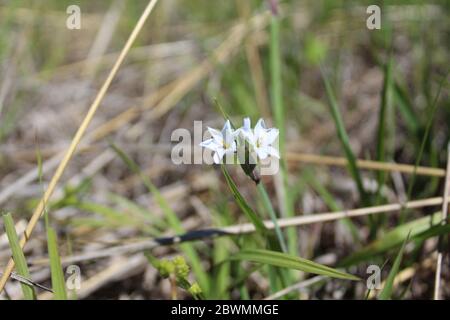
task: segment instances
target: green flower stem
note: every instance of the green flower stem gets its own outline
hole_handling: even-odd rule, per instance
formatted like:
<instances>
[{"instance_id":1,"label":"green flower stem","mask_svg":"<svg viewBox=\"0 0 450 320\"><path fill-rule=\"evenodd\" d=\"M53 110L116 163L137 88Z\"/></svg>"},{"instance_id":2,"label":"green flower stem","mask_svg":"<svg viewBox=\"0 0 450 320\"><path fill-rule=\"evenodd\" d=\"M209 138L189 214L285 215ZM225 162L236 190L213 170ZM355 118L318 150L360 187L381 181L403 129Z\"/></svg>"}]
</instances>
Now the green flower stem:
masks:
<instances>
[{"instance_id":1,"label":"green flower stem","mask_svg":"<svg viewBox=\"0 0 450 320\"><path fill-rule=\"evenodd\" d=\"M269 197L265 188L262 182L256 185L260 194L262 198L264 205L269 213L271 219L274 224L276 235L278 239L280 245L283 252L286 253L288 252L286 243L278 223L277 219L276 214L270 201Z\"/></svg>"}]
</instances>

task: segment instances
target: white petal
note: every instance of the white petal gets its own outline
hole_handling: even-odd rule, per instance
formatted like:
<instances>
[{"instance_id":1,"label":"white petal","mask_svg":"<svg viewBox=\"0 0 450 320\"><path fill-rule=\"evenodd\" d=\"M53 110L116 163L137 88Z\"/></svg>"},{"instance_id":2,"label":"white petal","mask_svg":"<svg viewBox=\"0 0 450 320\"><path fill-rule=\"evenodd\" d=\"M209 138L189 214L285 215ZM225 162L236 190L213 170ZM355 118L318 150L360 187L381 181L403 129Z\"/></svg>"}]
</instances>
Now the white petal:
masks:
<instances>
[{"instance_id":1,"label":"white petal","mask_svg":"<svg viewBox=\"0 0 450 320\"><path fill-rule=\"evenodd\" d=\"M250 123L250 118L246 117L248 118L244 118L243 122L243 126L235 131L236 136L238 136L246 140L247 140L248 137L253 134L250 126L251 122Z\"/></svg>"},{"instance_id":2,"label":"white petal","mask_svg":"<svg viewBox=\"0 0 450 320\"><path fill-rule=\"evenodd\" d=\"M222 159L225 153L225 149L222 147L218 147L220 148L217 148L216 152L218 155L220 159Z\"/></svg>"},{"instance_id":3,"label":"white petal","mask_svg":"<svg viewBox=\"0 0 450 320\"><path fill-rule=\"evenodd\" d=\"M230 154L234 154L235 152L235 150L229 149L228 149L224 151L224 155L226 158L226 155Z\"/></svg>"},{"instance_id":4,"label":"white petal","mask_svg":"<svg viewBox=\"0 0 450 320\"><path fill-rule=\"evenodd\" d=\"M249 145L251 148L255 148L257 147L256 145L256 141L257 139L252 135L250 135L246 140L248 141Z\"/></svg>"},{"instance_id":5,"label":"white petal","mask_svg":"<svg viewBox=\"0 0 450 320\"><path fill-rule=\"evenodd\" d=\"M215 151L218 147L218 145L215 141L214 139L209 139L200 143L199 146L204 147L208 149L213 150Z\"/></svg>"},{"instance_id":6,"label":"white petal","mask_svg":"<svg viewBox=\"0 0 450 320\"><path fill-rule=\"evenodd\" d=\"M271 146L269 146L268 148L267 146L267 150L269 154L269 155L273 156L279 159L280 159L279 153L277 149Z\"/></svg>"},{"instance_id":7,"label":"white petal","mask_svg":"<svg viewBox=\"0 0 450 320\"><path fill-rule=\"evenodd\" d=\"M255 145L255 141L256 141L255 137L252 131L251 130L249 131L242 130L241 132L241 136L244 140L248 141L251 146Z\"/></svg>"},{"instance_id":8,"label":"white petal","mask_svg":"<svg viewBox=\"0 0 450 320\"><path fill-rule=\"evenodd\" d=\"M223 137L221 132L220 131L213 128L208 127L207 129L210 133L212 137L217 143L222 144L223 144Z\"/></svg>"},{"instance_id":9,"label":"white petal","mask_svg":"<svg viewBox=\"0 0 450 320\"><path fill-rule=\"evenodd\" d=\"M235 134L229 130L227 130L223 135L224 140L227 145L231 145L232 141L233 143L235 139Z\"/></svg>"},{"instance_id":10,"label":"white petal","mask_svg":"<svg viewBox=\"0 0 450 320\"><path fill-rule=\"evenodd\" d=\"M243 119L243 125L242 129L247 131L251 130L251 121L249 117L247 117Z\"/></svg>"},{"instance_id":11,"label":"white petal","mask_svg":"<svg viewBox=\"0 0 450 320\"><path fill-rule=\"evenodd\" d=\"M237 144L234 140L231 144L231 147L230 148L232 152L235 152L237 149Z\"/></svg>"},{"instance_id":12,"label":"white petal","mask_svg":"<svg viewBox=\"0 0 450 320\"><path fill-rule=\"evenodd\" d=\"M268 157L268 153L266 149L267 148L257 148L256 151L257 154L260 159L263 160Z\"/></svg>"},{"instance_id":13,"label":"white petal","mask_svg":"<svg viewBox=\"0 0 450 320\"><path fill-rule=\"evenodd\" d=\"M243 128L243 127L241 128L240 128L236 131L239 131L240 135L244 137L246 137L252 134L252 130L249 130Z\"/></svg>"},{"instance_id":14,"label":"white petal","mask_svg":"<svg viewBox=\"0 0 450 320\"><path fill-rule=\"evenodd\" d=\"M225 149L224 151L223 147L218 147L215 151L214 156L213 154L213 159L216 164L219 164L221 161L225 153Z\"/></svg>"},{"instance_id":15,"label":"white petal","mask_svg":"<svg viewBox=\"0 0 450 320\"><path fill-rule=\"evenodd\" d=\"M263 133L266 129L264 120L261 117L261 120L260 118L255 126L254 131L255 136L258 137L263 134Z\"/></svg>"},{"instance_id":16,"label":"white petal","mask_svg":"<svg viewBox=\"0 0 450 320\"><path fill-rule=\"evenodd\" d=\"M271 144L275 141L279 134L279 130L275 128L272 128L267 130L265 140L267 144Z\"/></svg>"},{"instance_id":17,"label":"white petal","mask_svg":"<svg viewBox=\"0 0 450 320\"><path fill-rule=\"evenodd\" d=\"M226 132L230 132L232 130L231 125L229 120L226 120L226 121L223 128L222 129L222 136L224 136Z\"/></svg>"},{"instance_id":18,"label":"white petal","mask_svg":"<svg viewBox=\"0 0 450 320\"><path fill-rule=\"evenodd\" d=\"M239 136L241 132L241 127L240 129L232 130L232 135L233 139L235 139Z\"/></svg>"},{"instance_id":19,"label":"white petal","mask_svg":"<svg viewBox=\"0 0 450 320\"><path fill-rule=\"evenodd\" d=\"M217 153L214 153L213 155L213 159L214 163L218 164L220 163L220 159Z\"/></svg>"}]
</instances>

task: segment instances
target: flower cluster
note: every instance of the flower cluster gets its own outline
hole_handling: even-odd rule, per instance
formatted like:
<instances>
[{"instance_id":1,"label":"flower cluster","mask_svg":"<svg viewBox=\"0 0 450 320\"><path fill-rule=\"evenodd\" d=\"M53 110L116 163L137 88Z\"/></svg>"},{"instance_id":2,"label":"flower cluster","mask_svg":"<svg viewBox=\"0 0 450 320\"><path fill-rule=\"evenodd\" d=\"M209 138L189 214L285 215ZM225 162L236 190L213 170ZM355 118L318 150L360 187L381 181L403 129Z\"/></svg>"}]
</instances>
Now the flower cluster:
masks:
<instances>
[{"instance_id":1,"label":"flower cluster","mask_svg":"<svg viewBox=\"0 0 450 320\"><path fill-rule=\"evenodd\" d=\"M158 269L160 275L164 278L169 278L176 282L177 286L186 290L190 293L195 297L202 294L202 290L197 282L190 283L189 278L190 268L187 263L183 256L176 256L171 260L167 259L157 260L151 263Z\"/></svg>"},{"instance_id":2,"label":"flower cluster","mask_svg":"<svg viewBox=\"0 0 450 320\"><path fill-rule=\"evenodd\" d=\"M176 256L173 260L163 259L158 263L158 269L160 274L163 278L167 278L173 275L178 279L185 279L188 277L190 269L185 260L182 256Z\"/></svg>"},{"instance_id":3,"label":"flower cluster","mask_svg":"<svg viewBox=\"0 0 450 320\"><path fill-rule=\"evenodd\" d=\"M239 146L243 145L247 142L250 149L249 151L255 153L259 159L263 160L270 156L273 156L279 159L279 154L277 149L272 146L278 136L279 132L277 128L267 128L263 119L259 120L253 130L251 127L250 117L243 120L243 127L236 129L232 128L229 120L226 121L222 131L221 131L208 127L208 130L212 138L204 141L199 145L211 150L214 152L213 157L214 163L219 164L225 155L236 153Z\"/></svg>"}]
</instances>

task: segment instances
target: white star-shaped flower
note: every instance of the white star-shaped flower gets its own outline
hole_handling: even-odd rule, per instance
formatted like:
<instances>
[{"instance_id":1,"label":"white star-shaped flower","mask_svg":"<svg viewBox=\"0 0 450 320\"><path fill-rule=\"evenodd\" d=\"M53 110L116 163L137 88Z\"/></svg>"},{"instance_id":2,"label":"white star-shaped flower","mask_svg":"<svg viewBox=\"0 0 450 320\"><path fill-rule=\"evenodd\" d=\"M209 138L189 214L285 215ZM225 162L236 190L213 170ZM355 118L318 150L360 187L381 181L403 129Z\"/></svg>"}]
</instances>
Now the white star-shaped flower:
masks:
<instances>
[{"instance_id":1,"label":"white star-shaped flower","mask_svg":"<svg viewBox=\"0 0 450 320\"><path fill-rule=\"evenodd\" d=\"M264 120L260 119L255 126L254 130L251 129L251 125L250 118L245 118L243 122L243 127L239 129L240 132L244 139L247 140L260 159L265 159L269 156L273 156L277 158L280 158L278 150L272 146L279 134L279 130L275 128L266 128Z\"/></svg>"},{"instance_id":2,"label":"white star-shaped flower","mask_svg":"<svg viewBox=\"0 0 450 320\"><path fill-rule=\"evenodd\" d=\"M208 130L213 138L204 141L199 145L214 151L213 159L215 164L219 164L223 157L228 154L236 152L237 148L235 139L239 132L238 130L233 130L229 120L227 120L222 130L221 131L208 127Z\"/></svg>"}]
</instances>

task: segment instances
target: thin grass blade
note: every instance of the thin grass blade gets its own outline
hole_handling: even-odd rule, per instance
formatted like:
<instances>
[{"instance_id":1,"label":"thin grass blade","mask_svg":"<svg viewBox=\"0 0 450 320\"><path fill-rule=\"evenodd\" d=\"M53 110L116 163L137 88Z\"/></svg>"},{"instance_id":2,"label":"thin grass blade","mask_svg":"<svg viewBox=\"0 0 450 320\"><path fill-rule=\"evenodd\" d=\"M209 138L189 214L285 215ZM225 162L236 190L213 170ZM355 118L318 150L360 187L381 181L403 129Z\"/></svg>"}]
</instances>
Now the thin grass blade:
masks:
<instances>
[{"instance_id":1,"label":"thin grass blade","mask_svg":"<svg viewBox=\"0 0 450 320\"><path fill-rule=\"evenodd\" d=\"M393 286L395 278L399 271L404 251L407 241L408 243L409 234L408 236L403 243L403 244L397 255L391 270L390 271L388 277L382 290L379 296L379 300L384 300L391 299L391 298L393 291Z\"/></svg>"},{"instance_id":2,"label":"thin grass blade","mask_svg":"<svg viewBox=\"0 0 450 320\"><path fill-rule=\"evenodd\" d=\"M238 260L249 261L284 268L299 270L304 272L327 276L334 278L359 281L360 278L350 274L316 263L312 261L295 256L279 252L267 250L254 249L252 250L243 250L230 257L229 260Z\"/></svg>"},{"instance_id":3,"label":"thin grass blade","mask_svg":"<svg viewBox=\"0 0 450 320\"><path fill-rule=\"evenodd\" d=\"M8 213L3 216L5 230L8 238L14 261L15 261L17 273L21 276L25 278L30 279L30 275L25 257L20 245L18 237L15 229L15 225L10 213ZM32 286L22 283L21 282L22 291L25 299L30 300L34 300L36 297L34 289Z\"/></svg>"},{"instance_id":4,"label":"thin grass blade","mask_svg":"<svg viewBox=\"0 0 450 320\"><path fill-rule=\"evenodd\" d=\"M266 235L268 231L264 224L262 219L254 212L239 191L236 185L224 165L221 165L221 168L224 175L227 183L237 203L246 216L249 220L249 221L253 223L257 231L263 235Z\"/></svg>"},{"instance_id":5,"label":"thin grass blade","mask_svg":"<svg viewBox=\"0 0 450 320\"><path fill-rule=\"evenodd\" d=\"M356 158L351 148L349 138L347 134L337 101L330 83L323 71L322 72L322 77L325 85L326 93L329 103L331 112L337 131L338 136L344 149L345 155L348 161L348 167L351 175L355 181L356 184L364 206L369 206L369 199L367 194L364 188L361 176L358 168L356 162Z\"/></svg>"},{"instance_id":6,"label":"thin grass blade","mask_svg":"<svg viewBox=\"0 0 450 320\"><path fill-rule=\"evenodd\" d=\"M59 300L67 300L67 295L64 276L60 256L58 251L57 236L55 231L51 226L47 230L47 237L49 257L51 270L51 277L52 287L54 294L54 299Z\"/></svg>"}]
</instances>

